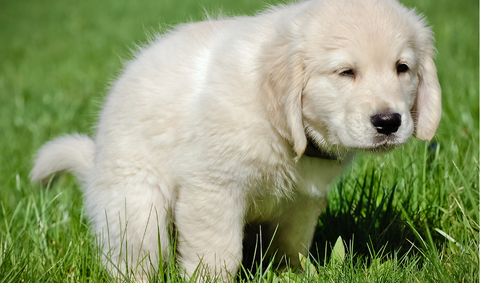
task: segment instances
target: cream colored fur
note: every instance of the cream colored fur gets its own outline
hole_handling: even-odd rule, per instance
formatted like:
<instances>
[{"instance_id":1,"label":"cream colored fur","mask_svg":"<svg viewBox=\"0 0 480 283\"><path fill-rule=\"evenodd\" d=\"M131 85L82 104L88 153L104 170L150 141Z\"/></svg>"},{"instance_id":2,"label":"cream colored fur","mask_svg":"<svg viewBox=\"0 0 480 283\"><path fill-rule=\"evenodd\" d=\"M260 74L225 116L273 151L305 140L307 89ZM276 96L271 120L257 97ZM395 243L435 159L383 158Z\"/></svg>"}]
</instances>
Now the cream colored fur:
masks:
<instances>
[{"instance_id":1,"label":"cream colored fur","mask_svg":"<svg viewBox=\"0 0 480 283\"><path fill-rule=\"evenodd\" d=\"M138 270L139 279L156 266L158 257L166 258L169 246L169 220L174 222L178 234L178 260L190 277L200 264L199 270L227 279L236 273L242 257L243 226L248 222L268 222L277 229L271 251L277 250L278 258L286 254L292 264L298 263L298 253L307 254L319 215L325 207L330 182L339 175L357 150L384 151L403 144L414 134L421 139L430 140L435 132L441 116L441 93L432 57L434 53L432 32L421 17L392 0L322 0L296 3L272 8L254 17L235 17L180 25L139 51L135 59L127 63L124 71L113 86L101 112L97 132L92 142L88 137L76 135L58 138L41 148L31 174L33 180L43 180L55 171L68 170L76 174L83 183L86 211L102 244L106 262L115 273L114 263L125 272L125 261ZM397 132L387 138L379 135L371 122L372 115L387 112L400 113L402 122ZM339 160L328 160L304 156L308 136L325 151L335 154ZM398 64L407 64L408 72L396 72ZM343 72L353 70L353 77Z\"/></svg>"}]
</instances>

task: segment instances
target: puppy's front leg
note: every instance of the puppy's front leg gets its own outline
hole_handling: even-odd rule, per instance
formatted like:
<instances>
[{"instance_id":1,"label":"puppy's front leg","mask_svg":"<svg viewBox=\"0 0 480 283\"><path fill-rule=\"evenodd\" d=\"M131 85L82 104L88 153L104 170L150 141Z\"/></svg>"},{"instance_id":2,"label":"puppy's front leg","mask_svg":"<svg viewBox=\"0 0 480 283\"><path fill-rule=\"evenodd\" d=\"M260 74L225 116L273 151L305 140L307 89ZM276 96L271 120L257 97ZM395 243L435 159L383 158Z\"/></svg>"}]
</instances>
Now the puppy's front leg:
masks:
<instances>
[{"instance_id":1,"label":"puppy's front leg","mask_svg":"<svg viewBox=\"0 0 480 283\"><path fill-rule=\"evenodd\" d=\"M275 261L279 262L285 255L289 265L294 266L299 263L299 258L298 254L308 255L309 250L313 237L315 229L318 225L318 218L322 211L326 208L327 204L326 198L314 198L303 196L298 196L294 203L290 204L284 211L269 227L271 235L274 235L269 253L277 251Z\"/></svg>"},{"instance_id":2,"label":"puppy's front leg","mask_svg":"<svg viewBox=\"0 0 480 283\"><path fill-rule=\"evenodd\" d=\"M175 216L178 233L178 243L179 261L186 270L187 276L191 277L194 273L198 281L205 281L199 276L207 276L228 280L235 275L242 258L242 233L244 218L244 202L237 189L210 186L209 188L191 188L180 190L179 196L176 206Z\"/></svg>"}]
</instances>

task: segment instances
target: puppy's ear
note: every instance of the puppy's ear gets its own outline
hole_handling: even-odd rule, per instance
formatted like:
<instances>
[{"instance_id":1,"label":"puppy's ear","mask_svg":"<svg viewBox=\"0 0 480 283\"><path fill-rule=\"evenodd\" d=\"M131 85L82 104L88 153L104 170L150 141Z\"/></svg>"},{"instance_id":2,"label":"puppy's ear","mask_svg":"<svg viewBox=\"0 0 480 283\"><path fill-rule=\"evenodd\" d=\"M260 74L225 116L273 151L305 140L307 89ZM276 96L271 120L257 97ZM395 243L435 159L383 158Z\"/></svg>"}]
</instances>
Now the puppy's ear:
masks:
<instances>
[{"instance_id":1,"label":"puppy's ear","mask_svg":"<svg viewBox=\"0 0 480 283\"><path fill-rule=\"evenodd\" d=\"M441 90L438 79L435 65L433 60L434 50L429 38L422 62L420 63L418 75L419 81L415 103L413 109L413 116L415 120L415 136L420 139L428 141L432 139L440 122L442 109L441 108Z\"/></svg>"},{"instance_id":2,"label":"puppy's ear","mask_svg":"<svg viewBox=\"0 0 480 283\"><path fill-rule=\"evenodd\" d=\"M263 55L260 70L260 80L262 95L262 99L270 120L273 125L284 138L289 141L297 155L296 160L298 160L304 153L307 143L303 122L302 101L302 94L305 81L305 70L303 62L303 58L300 44L295 44L291 38L281 40L275 39L276 43L266 44Z\"/></svg>"}]
</instances>

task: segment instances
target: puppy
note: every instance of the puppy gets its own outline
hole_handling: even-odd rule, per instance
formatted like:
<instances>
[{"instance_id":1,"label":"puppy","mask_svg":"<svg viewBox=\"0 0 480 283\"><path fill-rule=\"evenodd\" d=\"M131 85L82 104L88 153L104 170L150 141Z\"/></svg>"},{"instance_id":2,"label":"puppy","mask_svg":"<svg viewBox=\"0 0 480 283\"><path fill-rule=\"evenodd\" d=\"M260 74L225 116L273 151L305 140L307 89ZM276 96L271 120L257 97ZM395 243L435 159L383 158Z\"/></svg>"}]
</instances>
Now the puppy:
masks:
<instances>
[{"instance_id":1,"label":"puppy","mask_svg":"<svg viewBox=\"0 0 480 283\"><path fill-rule=\"evenodd\" d=\"M271 8L255 17L234 17L180 25L140 50L113 85L101 111L96 136L92 139L83 135L72 135L58 138L44 145L39 151L30 178L35 181L44 179L56 171L72 171L83 184L86 212L102 245L106 263L114 273L118 268L124 272L127 265L138 270L139 279L169 255L169 223L173 221L177 234L178 260L187 276L207 274L226 280L236 273L242 258L243 229L247 223L266 223L264 234L273 235L270 250L278 260L285 255L291 264L298 264L298 253L307 254L319 216L326 204L329 185L342 171L357 151L383 152L404 144L413 135L422 140L430 140L434 135L441 116L441 93L432 56L434 52L432 32L422 17L393 0L322 0L295 3Z\"/></svg>"}]
</instances>

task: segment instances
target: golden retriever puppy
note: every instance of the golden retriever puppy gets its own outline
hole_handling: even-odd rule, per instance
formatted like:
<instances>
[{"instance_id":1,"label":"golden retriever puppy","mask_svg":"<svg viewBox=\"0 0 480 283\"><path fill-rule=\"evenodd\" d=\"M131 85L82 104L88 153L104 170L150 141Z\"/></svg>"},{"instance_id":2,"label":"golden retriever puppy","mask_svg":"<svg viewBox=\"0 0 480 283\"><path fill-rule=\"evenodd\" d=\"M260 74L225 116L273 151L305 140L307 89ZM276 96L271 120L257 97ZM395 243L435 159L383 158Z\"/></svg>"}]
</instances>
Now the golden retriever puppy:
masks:
<instances>
[{"instance_id":1,"label":"golden retriever puppy","mask_svg":"<svg viewBox=\"0 0 480 283\"><path fill-rule=\"evenodd\" d=\"M441 114L441 93L432 56L434 52L432 32L422 17L393 0L320 0L295 3L272 8L254 17L234 17L180 25L140 50L113 85L101 111L96 136L92 139L83 135L71 135L52 140L40 149L31 174L32 180L43 180L54 172L64 170L74 172L83 184L86 211L102 244L107 263L114 272L113 263L124 271L126 265L139 270L137 277L157 266L158 257L165 259L169 252L169 224L171 219L178 234L178 260L187 275L207 273L225 280L236 273L242 258L243 227L249 223L266 223L267 233L275 234L270 251L279 257L286 256L292 265L298 263L298 253L308 253L319 215L325 207L330 183L345 167L357 151L382 152L404 144L412 135L427 141L434 136Z\"/></svg>"}]
</instances>

